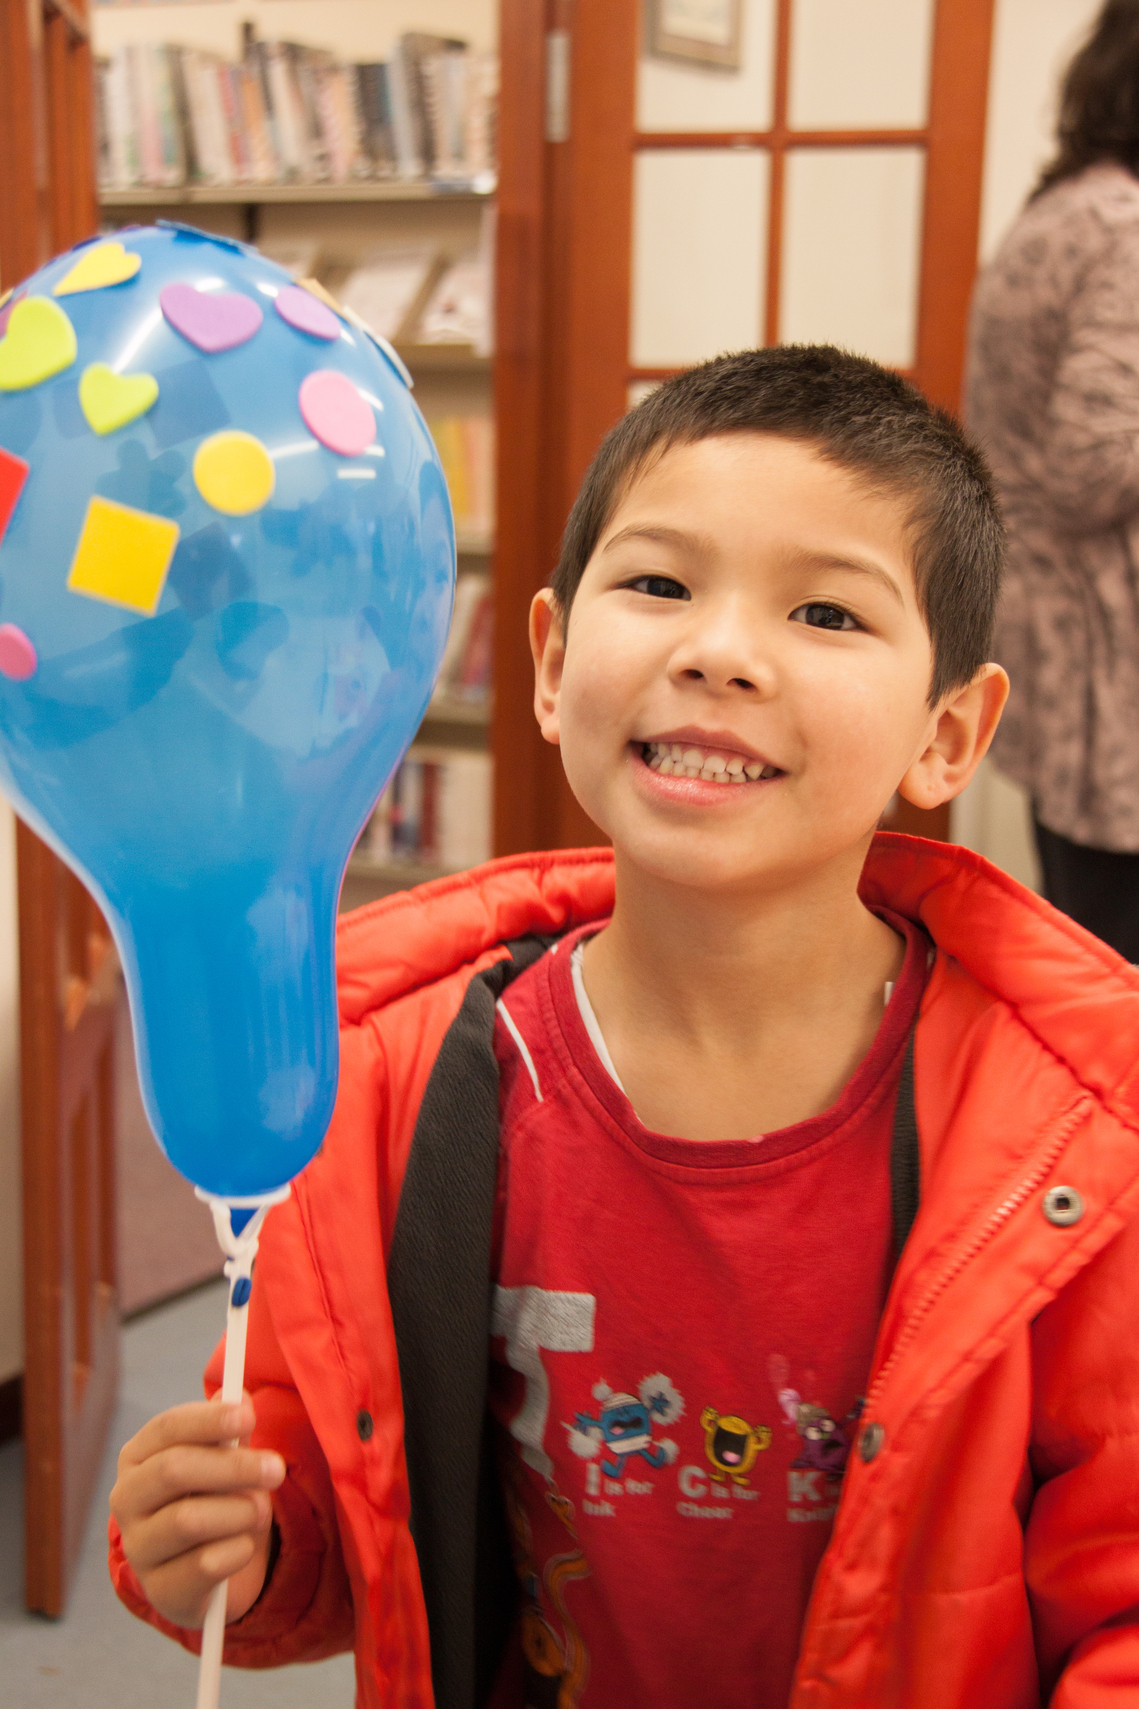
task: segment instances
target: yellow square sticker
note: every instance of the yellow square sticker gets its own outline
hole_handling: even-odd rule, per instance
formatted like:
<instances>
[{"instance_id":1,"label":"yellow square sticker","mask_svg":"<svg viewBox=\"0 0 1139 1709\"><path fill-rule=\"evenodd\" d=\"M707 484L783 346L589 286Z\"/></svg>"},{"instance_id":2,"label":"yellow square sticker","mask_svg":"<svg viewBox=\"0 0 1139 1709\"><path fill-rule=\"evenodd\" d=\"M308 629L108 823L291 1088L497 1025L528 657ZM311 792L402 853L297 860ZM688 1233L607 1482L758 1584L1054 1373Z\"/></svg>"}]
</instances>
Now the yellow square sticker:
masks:
<instances>
[{"instance_id":1,"label":"yellow square sticker","mask_svg":"<svg viewBox=\"0 0 1139 1709\"><path fill-rule=\"evenodd\" d=\"M166 518L138 510L100 497L91 497L67 584L69 590L151 615L156 611L180 534L178 524Z\"/></svg>"}]
</instances>

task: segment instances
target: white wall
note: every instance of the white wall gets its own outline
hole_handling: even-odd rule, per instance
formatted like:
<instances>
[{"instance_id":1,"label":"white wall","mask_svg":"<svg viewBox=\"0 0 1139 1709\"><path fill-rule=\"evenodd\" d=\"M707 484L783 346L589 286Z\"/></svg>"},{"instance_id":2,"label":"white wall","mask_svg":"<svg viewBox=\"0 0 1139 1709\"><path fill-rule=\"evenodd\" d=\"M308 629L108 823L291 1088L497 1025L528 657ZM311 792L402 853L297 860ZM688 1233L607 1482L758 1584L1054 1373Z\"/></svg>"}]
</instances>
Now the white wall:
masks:
<instances>
[{"instance_id":1,"label":"white wall","mask_svg":"<svg viewBox=\"0 0 1139 1709\"><path fill-rule=\"evenodd\" d=\"M0 1383L22 1370L21 1212L20 1173L18 960L16 909L14 817L6 802L0 797Z\"/></svg>"}]
</instances>

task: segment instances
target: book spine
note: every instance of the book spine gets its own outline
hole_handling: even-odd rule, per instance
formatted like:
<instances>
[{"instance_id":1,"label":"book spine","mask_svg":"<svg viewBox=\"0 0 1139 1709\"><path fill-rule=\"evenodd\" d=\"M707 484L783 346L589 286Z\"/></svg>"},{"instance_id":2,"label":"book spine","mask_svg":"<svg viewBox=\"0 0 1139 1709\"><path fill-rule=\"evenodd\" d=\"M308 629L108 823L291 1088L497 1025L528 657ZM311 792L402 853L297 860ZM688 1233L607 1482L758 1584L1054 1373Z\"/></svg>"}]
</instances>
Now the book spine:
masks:
<instances>
[{"instance_id":1,"label":"book spine","mask_svg":"<svg viewBox=\"0 0 1139 1709\"><path fill-rule=\"evenodd\" d=\"M391 124L397 176L402 179L413 179L423 176L424 161L412 103L411 82L403 54L398 47L387 67L387 82L390 105Z\"/></svg>"},{"instance_id":2,"label":"book spine","mask_svg":"<svg viewBox=\"0 0 1139 1709\"><path fill-rule=\"evenodd\" d=\"M290 80L288 61L283 44L275 43L267 45L268 81L277 128L278 152L283 180L296 180L301 176L303 159L296 109L296 100Z\"/></svg>"},{"instance_id":3,"label":"book spine","mask_svg":"<svg viewBox=\"0 0 1139 1709\"><path fill-rule=\"evenodd\" d=\"M183 182L190 183L196 181L200 175L195 148L194 132L190 111L186 79L185 58L186 50L172 45L167 50L167 61L170 80L171 96L180 143L183 167Z\"/></svg>"}]
</instances>

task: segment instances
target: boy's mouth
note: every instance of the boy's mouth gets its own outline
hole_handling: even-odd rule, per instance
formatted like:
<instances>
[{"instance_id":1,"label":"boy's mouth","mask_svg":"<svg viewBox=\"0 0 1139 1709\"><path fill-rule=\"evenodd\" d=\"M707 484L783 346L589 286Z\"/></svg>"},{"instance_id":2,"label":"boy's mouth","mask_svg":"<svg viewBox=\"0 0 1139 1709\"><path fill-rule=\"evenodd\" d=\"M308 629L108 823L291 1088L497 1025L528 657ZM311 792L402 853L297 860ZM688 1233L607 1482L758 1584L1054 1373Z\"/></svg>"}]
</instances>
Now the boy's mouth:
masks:
<instances>
[{"instance_id":1,"label":"boy's mouth","mask_svg":"<svg viewBox=\"0 0 1139 1709\"><path fill-rule=\"evenodd\" d=\"M736 754L686 744L652 741L637 744L645 764L663 775L693 778L708 782L730 785L770 779L782 775L780 768Z\"/></svg>"}]
</instances>

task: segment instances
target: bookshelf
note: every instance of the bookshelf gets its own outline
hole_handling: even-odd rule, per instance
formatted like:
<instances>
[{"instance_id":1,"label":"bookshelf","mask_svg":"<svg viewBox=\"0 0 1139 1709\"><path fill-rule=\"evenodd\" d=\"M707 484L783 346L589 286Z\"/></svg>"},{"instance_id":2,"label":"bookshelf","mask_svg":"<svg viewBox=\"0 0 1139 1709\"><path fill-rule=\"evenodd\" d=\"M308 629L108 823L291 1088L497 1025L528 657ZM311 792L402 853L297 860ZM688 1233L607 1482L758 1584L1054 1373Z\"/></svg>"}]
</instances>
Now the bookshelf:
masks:
<instances>
[{"instance_id":1,"label":"bookshelf","mask_svg":"<svg viewBox=\"0 0 1139 1709\"><path fill-rule=\"evenodd\" d=\"M102 123L100 217L105 230L170 217L256 244L300 276L315 276L332 294L387 332L414 380L416 400L436 435L455 499L458 574L469 581L467 603L487 607L494 556L490 454L484 418L492 416L493 357L435 324L423 338L423 318L450 266L485 252L486 220L495 203L494 157L486 152L485 102L494 98L485 70L497 40L497 0L312 0L294 0L288 10L257 0L216 0L208 9L143 4L98 6L93 18ZM427 711L416 742L436 760L459 756L447 776L465 776L463 755L486 754L490 741L490 699L460 673L440 688ZM358 848L346 877L341 906L350 907L454 869L417 856L406 813L390 861ZM397 331L352 295L352 278L384 252L435 256ZM461 147L441 155L439 140L454 133L428 95L431 74L406 32L468 42ZM332 85L355 103L351 149L331 117ZM397 95L401 76L418 115L401 134ZM414 131L420 165L407 168L407 139ZM449 849L464 848L451 808ZM378 77L386 92L378 107L366 91ZM484 681L489 629L484 615L480 655ZM212 120L225 110L221 134Z\"/></svg>"}]
</instances>

